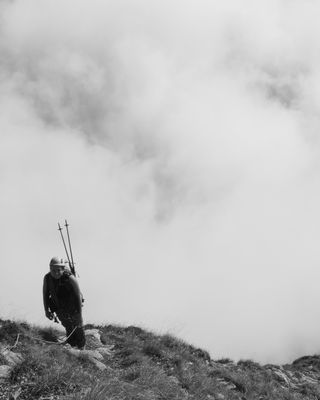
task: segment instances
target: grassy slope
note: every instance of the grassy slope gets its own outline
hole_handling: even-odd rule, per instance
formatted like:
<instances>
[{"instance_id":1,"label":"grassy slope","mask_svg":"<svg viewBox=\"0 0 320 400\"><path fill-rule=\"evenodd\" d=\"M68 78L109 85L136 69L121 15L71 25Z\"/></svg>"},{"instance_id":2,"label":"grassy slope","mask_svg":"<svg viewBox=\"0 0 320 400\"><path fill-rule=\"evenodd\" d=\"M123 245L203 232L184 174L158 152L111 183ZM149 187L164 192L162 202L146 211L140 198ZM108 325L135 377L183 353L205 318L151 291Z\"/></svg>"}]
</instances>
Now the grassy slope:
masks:
<instances>
[{"instance_id":1,"label":"grassy slope","mask_svg":"<svg viewBox=\"0 0 320 400\"><path fill-rule=\"evenodd\" d=\"M320 357L305 357L290 365L281 367L273 366L263 366L248 360L235 363L230 360L211 361L209 354L169 335L158 336L136 327L127 327L107 326L99 327L102 333L101 338L103 342L114 347L112 356L105 356L104 362L108 368L104 371L99 371L85 358L79 359L71 355L60 345L44 343L41 339L54 341L58 333L51 329L42 329L23 323L0 320L0 345L5 346L13 346L19 333L19 341L12 350L23 355L24 361L12 371L10 380L1 384L0 399L8 399L8 393L16 393L20 389L19 399L37 399L44 398L72 400L134 400L152 400L161 399L166 400L255 399L320 399ZM0 365L5 363L0 357Z\"/></svg>"}]
</instances>

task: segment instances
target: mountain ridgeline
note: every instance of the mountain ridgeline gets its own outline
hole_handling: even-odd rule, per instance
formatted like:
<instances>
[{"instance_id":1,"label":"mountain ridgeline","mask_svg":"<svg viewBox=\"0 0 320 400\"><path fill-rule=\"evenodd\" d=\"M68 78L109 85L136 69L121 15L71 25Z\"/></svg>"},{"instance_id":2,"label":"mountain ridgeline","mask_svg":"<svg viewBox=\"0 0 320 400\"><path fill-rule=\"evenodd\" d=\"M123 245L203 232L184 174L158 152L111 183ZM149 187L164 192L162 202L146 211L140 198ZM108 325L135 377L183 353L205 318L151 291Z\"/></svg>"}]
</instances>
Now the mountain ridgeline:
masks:
<instances>
[{"instance_id":1,"label":"mountain ridgeline","mask_svg":"<svg viewBox=\"0 0 320 400\"><path fill-rule=\"evenodd\" d=\"M77 350L64 343L59 330L32 326L27 323L0 319L0 399L19 400L39 399L46 400L227 400L243 400L272 399L277 400L320 399L320 356L308 356L300 358L291 364L280 366L268 364L263 366L250 360L241 360L236 363L229 359L212 360L208 352L194 347L170 335L157 335L134 326L124 327L111 325L105 326L86 325L85 329L87 345L85 350Z\"/></svg>"}]
</instances>

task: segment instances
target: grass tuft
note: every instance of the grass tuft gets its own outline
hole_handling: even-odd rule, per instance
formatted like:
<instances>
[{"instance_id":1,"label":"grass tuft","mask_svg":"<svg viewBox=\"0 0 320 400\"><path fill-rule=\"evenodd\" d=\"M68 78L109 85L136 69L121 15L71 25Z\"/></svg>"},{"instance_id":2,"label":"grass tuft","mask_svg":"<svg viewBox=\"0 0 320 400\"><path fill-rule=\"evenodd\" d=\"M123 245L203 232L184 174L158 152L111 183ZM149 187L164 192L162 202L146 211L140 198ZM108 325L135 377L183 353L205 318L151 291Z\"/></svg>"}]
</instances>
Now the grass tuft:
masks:
<instances>
[{"instance_id":1,"label":"grass tuft","mask_svg":"<svg viewBox=\"0 0 320 400\"><path fill-rule=\"evenodd\" d=\"M40 337L44 340L50 342L58 342L58 338L60 333L57 330L50 327L51 328L44 328L39 330Z\"/></svg>"},{"instance_id":2,"label":"grass tuft","mask_svg":"<svg viewBox=\"0 0 320 400\"><path fill-rule=\"evenodd\" d=\"M152 342L144 345L142 350L144 354L150 357L155 360L158 360L162 358L162 351L158 343L154 342Z\"/></svg>"}]
</instances>

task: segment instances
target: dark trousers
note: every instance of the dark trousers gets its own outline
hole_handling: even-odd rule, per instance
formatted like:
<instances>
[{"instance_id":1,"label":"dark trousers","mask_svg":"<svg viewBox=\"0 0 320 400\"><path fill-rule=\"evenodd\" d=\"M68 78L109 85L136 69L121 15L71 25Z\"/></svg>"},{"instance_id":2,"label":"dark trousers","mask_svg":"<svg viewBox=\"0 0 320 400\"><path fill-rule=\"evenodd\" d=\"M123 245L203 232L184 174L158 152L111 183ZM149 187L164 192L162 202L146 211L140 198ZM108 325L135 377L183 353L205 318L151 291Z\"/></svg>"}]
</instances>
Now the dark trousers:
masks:
<instances>
[{"instance_id":1,"label":"dark trousers","mask_svg":"<svg viewBox=\"0 0 320 400\"><path fill-rule=\"evenodd\" d=\"M71 346L81 348L85 347L85 336L83 326L82 316L81 313L72 313L68 311L64 310L58 310L56 313L59 319L66 330L67 341Z\"/></svg>"}]
</instances>

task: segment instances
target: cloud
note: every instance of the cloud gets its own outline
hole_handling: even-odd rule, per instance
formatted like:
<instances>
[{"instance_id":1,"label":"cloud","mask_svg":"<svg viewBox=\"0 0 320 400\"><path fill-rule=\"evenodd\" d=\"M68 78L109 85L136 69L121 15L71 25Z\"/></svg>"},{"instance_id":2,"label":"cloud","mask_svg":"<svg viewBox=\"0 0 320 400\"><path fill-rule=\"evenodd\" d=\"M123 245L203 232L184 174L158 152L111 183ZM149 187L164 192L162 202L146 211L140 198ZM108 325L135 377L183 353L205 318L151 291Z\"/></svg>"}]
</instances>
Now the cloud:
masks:
<instances>
[{"instance_id":1,"label":"cloud","mask_svg":"<svg viewBox=\"0 0 320 400\"><path fill-rule=\"evenodd\" d=\"M1 240L3 269L0 290L1 315L26 318L42 324L41 281L51 257L64 252L56 230L57 221L69 218L82 289L86 298L85 315L86 321L137 324L163 332L168 330L210 351L213 357L252 358L265 362L286 362L305 353L317 351L320 326L314 319L319 298L316 283L318 279L319 205L319 82L318 5L314 2L305 3L276 0L258 3L248 0L243 3L198 1L165 1L158 4L144 1L50 1L20 0L1 3L0 68L0 129Z\"/></svg>"}]
</instances>

